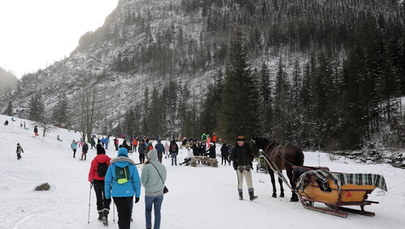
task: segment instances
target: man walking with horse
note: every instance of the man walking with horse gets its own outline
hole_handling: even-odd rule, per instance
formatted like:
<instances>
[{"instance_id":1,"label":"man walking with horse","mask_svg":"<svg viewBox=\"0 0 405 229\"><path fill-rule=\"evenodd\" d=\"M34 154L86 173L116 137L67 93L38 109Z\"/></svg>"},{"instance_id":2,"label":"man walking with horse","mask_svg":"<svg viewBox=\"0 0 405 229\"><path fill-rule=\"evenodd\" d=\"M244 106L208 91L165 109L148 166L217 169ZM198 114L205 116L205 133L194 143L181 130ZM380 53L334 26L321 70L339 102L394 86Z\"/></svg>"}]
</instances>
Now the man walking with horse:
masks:
<instances>
[{"instance_id":1,"label":"man walking with horse","mask_svg":"<svg viewBox=\"0 0 405 229\"><path fill-rule=\"evenodd\" d=\"M245 142L244 136L237 136L237 142L233 148L231 154L231 159L233 162L233 166L236 171L238 180L238 187L239 199L243 201L243 179L245 179L248 187L248 191L250 200L252 201L258 198L258 197L254 195L254 190L252 182L252 173L251 175L252 167L252 163L254 156L249 147Z\"/></svg>"}]
</instances>

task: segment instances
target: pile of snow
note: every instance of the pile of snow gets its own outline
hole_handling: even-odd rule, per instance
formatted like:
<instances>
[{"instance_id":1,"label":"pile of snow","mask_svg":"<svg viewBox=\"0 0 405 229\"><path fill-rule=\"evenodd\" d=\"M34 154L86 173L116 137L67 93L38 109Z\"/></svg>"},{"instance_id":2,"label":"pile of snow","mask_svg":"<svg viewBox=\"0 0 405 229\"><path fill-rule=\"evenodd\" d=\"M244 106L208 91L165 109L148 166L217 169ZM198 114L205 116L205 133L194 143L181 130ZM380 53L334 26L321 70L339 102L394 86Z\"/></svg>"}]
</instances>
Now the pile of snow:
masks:
<instances>
[{"instance_id":1,"label":"pile of snow","mask_svg":"<svg viewBox=\"0 0 405 229\"><path fill-rule=\"evenodd\" d=\"M238 201L236 173L231 166L220 166L216 168L201 166L196 167L170 166L170 159L163 159L168 171L167 185L170 191L165 197L162 209L162 228L175 229L186 229L227 228L231 229L248 228L262 229L275 228L387 228L403 228L405 221L404 215L405 209L405 170L386 165L361 164L344 158L331 158L328 154L315 152L305 152L305 164L315 166L327 166L333 171L352 173L374 173L384 175L387 183L388 192L377 189L369 196L369 200L379 201L380 204L366 206L366 210L376 212L376 217L368 217L349 213L346 219L304 209L300 203L289 202L292 193L286 192L286 198L271 198L271 184L268 174L253 172L253 183L258 200L252 201ZM42 228L103 228L96 215L95 196L92 189L91 193L90 224L87 223L90 187L87 178L90 161L96 154L94 149L89 151L87 161L80 161L77 157L73 159L70 144L73 139L79 140L79 134L65 129L58 129L44 137L34 137L31 122L27 121L28 130L20 127L20 118L13 122L10 117L0 115L0 152L2 157L0 161L0 223L0 228L8 229L13 228L29 229ZM132 228L145 228L143 192L141 201L134 205ZM46 182L51 185L50 191L38 192L34 191L34 187ZM25 151L22 155L22 160L17 160L15 151L17 142L21 144ZM108 228L119 228L110 213ZM187 156L187 149L180 149L179 163ZM111 157L117 156L112 146L106 152ZM139 163L138 153L129 156ZM7 118L11 123L7 126L2 125ZM58 133L63 142L55 140ZM244 186L245 197L248 191ZM142 166L138 166L139 172Z\"/></svg>"}]
</instances>

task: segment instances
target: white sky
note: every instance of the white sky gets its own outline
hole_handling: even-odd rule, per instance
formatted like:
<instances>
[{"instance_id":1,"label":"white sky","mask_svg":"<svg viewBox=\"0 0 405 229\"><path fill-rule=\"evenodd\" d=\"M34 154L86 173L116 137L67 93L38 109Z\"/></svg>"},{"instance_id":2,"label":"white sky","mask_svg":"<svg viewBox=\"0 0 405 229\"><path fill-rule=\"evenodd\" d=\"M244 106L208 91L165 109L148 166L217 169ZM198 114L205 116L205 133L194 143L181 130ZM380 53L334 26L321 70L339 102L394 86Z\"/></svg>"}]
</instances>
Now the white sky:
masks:
<instances>
[{"instance_id":1,"label":"white sky","mask_svg":"<svg viewBox=\"0 0 405 229\"><path fill-rule=\"evenodd\" d=\"M76 47L81 36L88 31L94 31L104 23L105 17L109 15L118 4L118 0L0 0L0 66L7 70L12 71L19 79L25 73L34 72L39 69L43 69L55 62L68 56Z\"/></svg>"}]
</instances>

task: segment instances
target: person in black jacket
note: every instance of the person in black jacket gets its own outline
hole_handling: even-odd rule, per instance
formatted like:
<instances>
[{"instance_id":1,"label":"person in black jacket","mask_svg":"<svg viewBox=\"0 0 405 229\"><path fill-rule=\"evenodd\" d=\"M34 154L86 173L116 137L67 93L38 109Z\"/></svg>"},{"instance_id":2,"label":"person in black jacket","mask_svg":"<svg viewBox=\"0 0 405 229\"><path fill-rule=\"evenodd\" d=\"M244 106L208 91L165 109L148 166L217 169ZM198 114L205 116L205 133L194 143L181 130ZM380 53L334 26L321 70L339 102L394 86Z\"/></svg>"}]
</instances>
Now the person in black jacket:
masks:
<instances>
[{"instance_id":1,"label":"person in black jacket","mask_svg":"<svg viewBox=\"0 0 405 229\"><path fill-rule=\"evenodd\" d=\"M231 155L231 159L233 162L233 166L236 171L238 180L238 187L239 199L243 201L243 179L245 179L248 187L248 191L249 195L251 201L258 198L258 197L254 195L254 190L252 182L252 173L251 175L252 167L252 163L254 156L249 147L245 142L244 136L237 136L237 142L232 150Z\"/></svg>"},{"instance_id":2,"label":"person in black jacket","mask_svg":"<svg viewBox=\"0 0 405 229\"><path fill-rule=\"evenodd\" d=\"M139 144L138 149L140 163L143 164L145 163L145 156L146 150L147 144L146 146L145 140L142 139Z\"/></svg>"},{"instance_id":3,"label":"person in black jacket","mask_svg":"<svg viewBox=\"0 0 405 229\"><path fill-rule=\"evenodd\" d=\"M177 157L179 150L179 148L176 142L174 141L176 140L172 140L169 147L169 156L170 154L172 161L171 159L171 163L172 167L173 165L177 166Z\"/></svg>"},{"instance_id":4,"label":"person in black jacket","mask_svg":"<svg viewBox=\"0 0 405 229\"><path fill-rule=\"evenodd\" d=\"M21 158L21 153L24 153L24 151L20 144L18 142L17 144L17 149L16 150L17 158L19 161L22 157Z\"/></svg>"},{"instance_id":5,"label":"person in black jacket","mask_svg":"<svg viewBox=\"0 0 405 229\"><path fill-rule=\"evenodd\" d=\"M210 158L216 158L216 148L214 144L215 143L211 143L209 146L209 149L207 151Z\"/></svg>"},{"instance_id":6,"label":"person in black jacket","mask_svg":"<svg viewBox=\"0 0 405 229\"><path fill-rule=\"evenodd\" d=\"M228 160L229 154L229 148L227 144L225 143L224 142L220 150L221 152L221 164L222 166L224 162L225 166ZM229 165L231 164L228 161Z\"/></svg>"},{"instance_id":7,"label":"person in black jacket","mask_svg":"<svg viewBox=\"0 0 405 229\"><path fill-rule=\"evenodd\" d=\"M82 145L82 150L81 159L79 160L84 160L84 161L86 160L86 156L88 151L88 146L87 142L84 142L83 147Z\"/></svg>"}]
</instances>

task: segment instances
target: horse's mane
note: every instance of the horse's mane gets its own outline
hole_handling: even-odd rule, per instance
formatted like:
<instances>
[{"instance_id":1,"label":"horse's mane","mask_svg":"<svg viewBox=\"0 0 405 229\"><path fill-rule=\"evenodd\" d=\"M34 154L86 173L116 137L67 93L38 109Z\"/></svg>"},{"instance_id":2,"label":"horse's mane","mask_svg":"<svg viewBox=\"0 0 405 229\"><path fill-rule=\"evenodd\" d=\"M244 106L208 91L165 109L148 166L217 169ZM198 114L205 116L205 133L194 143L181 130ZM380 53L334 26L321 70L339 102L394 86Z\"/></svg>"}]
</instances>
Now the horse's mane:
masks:
<instances>
[{"instance_id":1,"label":"horse's mane","mask_svg":"<svg viewBox=\"0 0 405 229\"><path fill-rule=\"evenodd\" d=\"M274 147L278 146L278 143L275 141L265 137L255 137L254 139L258 145L260 145L264 147L268 147L267 146L270 142L273 146Z\"/></svg>"}]
</instances>

